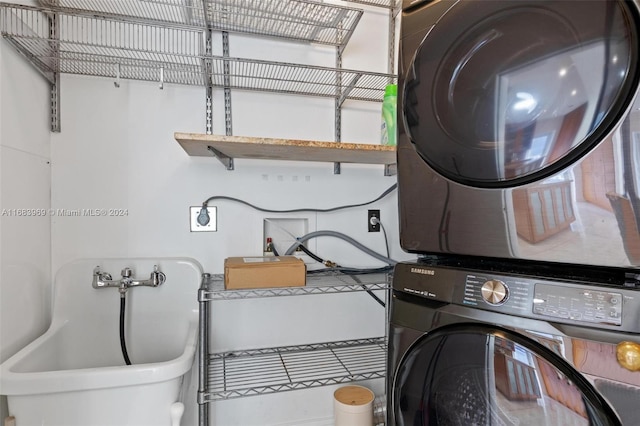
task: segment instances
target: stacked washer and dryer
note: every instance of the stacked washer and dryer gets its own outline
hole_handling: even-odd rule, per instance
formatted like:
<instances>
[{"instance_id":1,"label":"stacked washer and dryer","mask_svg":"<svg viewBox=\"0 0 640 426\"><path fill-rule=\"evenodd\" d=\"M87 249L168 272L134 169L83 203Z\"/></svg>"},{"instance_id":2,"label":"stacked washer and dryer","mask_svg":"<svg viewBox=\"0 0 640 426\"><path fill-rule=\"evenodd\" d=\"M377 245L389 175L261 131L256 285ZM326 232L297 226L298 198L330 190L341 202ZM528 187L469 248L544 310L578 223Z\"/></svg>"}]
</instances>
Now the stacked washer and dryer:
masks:
<instances>
[{"instance_id":1,"label":"stacked washer and dryer","mask_svg":"<svg viewBox=\"0 0 640 426\"><path fill-rule=\"evenodd\" d=\"M493 1L405 0L402 6L398 106L398 184L401 247L417 256L416 261L397 264L394 274L390 314L387 397L387 424L402 426L435 425L639 425L640 390L640 103L635 103L640 79L640 7L637 1L609 0L501 0Z\"/></svg>"}]
</instances>

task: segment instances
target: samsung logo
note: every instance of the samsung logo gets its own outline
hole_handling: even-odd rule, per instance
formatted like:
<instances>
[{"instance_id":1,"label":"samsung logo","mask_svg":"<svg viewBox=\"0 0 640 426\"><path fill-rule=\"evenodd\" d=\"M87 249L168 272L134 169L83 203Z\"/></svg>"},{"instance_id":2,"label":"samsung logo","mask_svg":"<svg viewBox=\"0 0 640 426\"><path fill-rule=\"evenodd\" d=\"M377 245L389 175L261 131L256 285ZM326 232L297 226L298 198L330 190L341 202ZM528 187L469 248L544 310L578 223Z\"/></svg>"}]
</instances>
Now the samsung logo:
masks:
<instances>
[{"instance_id":1,"label":"samsung logo","mask_svg":"<svg viewBox=\"0 0 640 426\"><path fill-rule=\"evenodd\" d=\"M431 276L435 275L435 271L434 270L421 268L412 267L411 270L412 273L415 273L425 275L431 275Z\"/></svg>"}]
</instances>

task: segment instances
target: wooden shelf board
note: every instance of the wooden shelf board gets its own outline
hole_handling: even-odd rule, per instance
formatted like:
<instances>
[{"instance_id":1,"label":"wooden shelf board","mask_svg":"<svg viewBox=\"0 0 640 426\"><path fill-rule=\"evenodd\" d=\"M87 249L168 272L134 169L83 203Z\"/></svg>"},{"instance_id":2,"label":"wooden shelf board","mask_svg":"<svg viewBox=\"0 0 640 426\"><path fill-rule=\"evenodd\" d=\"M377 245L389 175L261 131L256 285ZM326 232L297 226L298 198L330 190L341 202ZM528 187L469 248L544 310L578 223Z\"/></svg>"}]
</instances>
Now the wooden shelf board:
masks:
<instances>
[{"instance_id":1,"label":"wooden shelf board","mask_svg":"<svg viewBox=\"0 0 640 426\"><path fill-rule=\"evenodd\" d=\"M188 133L175 133L174 137L186 152L192 156L198 156L213 157L212 153L208 148L209 146L226 156L234 159L241 158L280 160L374 164L396 164L396 147L368 144L344 143L301 140L212 135Z\"/></svg>"}]
</instances>

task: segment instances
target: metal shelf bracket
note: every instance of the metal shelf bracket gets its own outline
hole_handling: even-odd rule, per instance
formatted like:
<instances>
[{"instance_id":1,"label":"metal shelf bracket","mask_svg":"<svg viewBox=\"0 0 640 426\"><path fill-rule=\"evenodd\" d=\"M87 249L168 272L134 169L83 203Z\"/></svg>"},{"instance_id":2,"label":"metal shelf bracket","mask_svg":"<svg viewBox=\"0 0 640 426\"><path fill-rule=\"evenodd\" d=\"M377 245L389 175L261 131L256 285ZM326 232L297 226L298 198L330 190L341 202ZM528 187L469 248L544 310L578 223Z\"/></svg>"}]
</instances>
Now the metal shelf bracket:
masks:
<instances>
[{"instance_id":1,"label":"metal shelf bracket","mask_svg":"<svg viewBox=\"0 0 640 426\"><path fill-rule=\"evenodd\" d=\"M227 156L214 148L208 145L207 149L225 166L227 170L234 170L234 162L233 158Z\"/></svg>"}]
</instances>

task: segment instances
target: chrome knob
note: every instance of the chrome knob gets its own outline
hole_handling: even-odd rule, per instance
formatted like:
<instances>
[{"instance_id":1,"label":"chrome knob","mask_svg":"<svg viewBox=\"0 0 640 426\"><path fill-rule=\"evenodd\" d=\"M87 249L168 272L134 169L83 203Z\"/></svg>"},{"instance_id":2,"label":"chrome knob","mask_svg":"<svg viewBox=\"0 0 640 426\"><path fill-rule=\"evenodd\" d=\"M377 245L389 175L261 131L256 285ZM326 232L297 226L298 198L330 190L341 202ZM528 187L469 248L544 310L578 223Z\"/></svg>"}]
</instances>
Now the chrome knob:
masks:
<instances>
[{"instance_id":1,"label":"chrome knob","mask_svg":"<svg viewBox=\"0 0 640 426\"><path fill-rule=\"evenodd\" d=\"M121 276L124 278L130 278L132 274L132 270L130 268L126 267L121 271Z\"/></svg>"},{"instance_id":2,"label":"chrome knob","mask_svg":"<svg viewBox=\"0 0 640 426\"><path fill-rule=\"evenodd\" d=\"M483 299L488 303L492 305L499 305L505 302L508 297L509 292L507 287L505 283L499 280L493 280L486 281L482 286L481 289L481 294Z\"/></svg>"}]
</instances>

